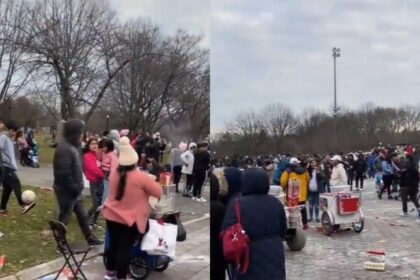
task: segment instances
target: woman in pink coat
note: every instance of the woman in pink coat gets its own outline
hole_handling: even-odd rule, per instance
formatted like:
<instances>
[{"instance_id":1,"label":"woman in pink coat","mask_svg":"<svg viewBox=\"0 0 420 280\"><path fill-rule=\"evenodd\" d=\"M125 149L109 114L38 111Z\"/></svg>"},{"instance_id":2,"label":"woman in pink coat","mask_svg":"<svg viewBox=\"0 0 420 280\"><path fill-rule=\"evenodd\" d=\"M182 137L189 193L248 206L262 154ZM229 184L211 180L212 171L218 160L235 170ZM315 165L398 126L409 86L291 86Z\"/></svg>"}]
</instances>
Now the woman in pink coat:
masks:
<instances>
[{"instance_id":1,"label":"woman in pink coat","mask_svg":"<svg viewBox=\"0 0 420 280\"><path fill-rule=\"evenodd\" d=\"M108 249L105 253L107 274L104 279L126 279L131 256L131 251L135 240L139 234L143 236L146 230L149 213L149 196L160 198L162 194L162 189L160 185L151 179L149 175L141 171L137 168L138 156L136 152L132 147L127 137L121 137L119 145L119 165L117 170L112 170L109 179L109 195L103 207L103 214L105 218L110 239L110 245Z\"/></svg>"}]
</instances>

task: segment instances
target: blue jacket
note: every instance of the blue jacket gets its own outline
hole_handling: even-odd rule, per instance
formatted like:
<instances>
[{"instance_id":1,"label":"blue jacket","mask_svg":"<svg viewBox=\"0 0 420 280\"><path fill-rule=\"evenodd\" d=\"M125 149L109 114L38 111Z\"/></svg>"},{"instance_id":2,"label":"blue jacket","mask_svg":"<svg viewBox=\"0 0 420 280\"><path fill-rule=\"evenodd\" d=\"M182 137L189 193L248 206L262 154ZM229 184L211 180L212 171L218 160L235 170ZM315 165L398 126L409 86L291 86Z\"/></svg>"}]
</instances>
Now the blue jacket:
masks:
<instances>
[{"instance_id":1,"label":"blue jacket","mask_svg":"<svg viewBox=\"0 0 420 280\"><path fill-rule=\"evenodd\" d=\"M394 174L393 169L393 168L392 164L388 163L386 160L382 162L382 169L383 175L392 175Z\"/></svg>"},{"instance_id":2,"label":"blue jacket","mask_svg":"<svg viewBox=\"0 0 420 280\"><path fill-rule=\"evenodd\" d=\"M280 179L283 172L287 169L289 164L289 160L285 159L284 159L279 162L279 163L276 170L275 171L273 177L273 182L271 182L275 185L280 185Z\"/></svg>"},{"instance_id":3,"label":"blue jacket","mask_svg":"<svg viewBox=\"0 0 420 280\"><path fill-rule=\"evenodd\" d=\"M368 158L367 163L368 163L368 167L371 168L374 166L375 162L377 157L375 155L371 154Z\"/></svg>"}]
</instances>

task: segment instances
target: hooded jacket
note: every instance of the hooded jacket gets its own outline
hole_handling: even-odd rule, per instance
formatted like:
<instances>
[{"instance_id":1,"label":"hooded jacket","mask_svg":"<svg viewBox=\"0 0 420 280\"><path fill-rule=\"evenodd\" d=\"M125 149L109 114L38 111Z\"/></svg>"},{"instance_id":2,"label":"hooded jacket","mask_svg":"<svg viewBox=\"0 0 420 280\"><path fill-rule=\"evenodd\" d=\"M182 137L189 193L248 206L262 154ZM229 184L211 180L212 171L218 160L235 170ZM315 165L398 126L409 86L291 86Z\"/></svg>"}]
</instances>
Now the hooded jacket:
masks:
<instances>
[{"instance_id":1,"label":"hooded jacket","mask_svg":"<svg viewBox=\"0 0 420 280\"><path fill-rule=\"evenodd\" d=\"M402 188L410 188L417 189L419 184L420 179L419 178L419 173L416 167L415 163L408 163L406 169L402 170L400 184Z\"/></svg>"},{"instance_id":2,"label":"hooded jacket","mask_svg":"<svg viewBox=\"0 0 420 280\"><path fill-rule=\"evenodd\" d=\"M238 198L240 206L241 223L246 233L250 239L249 249L250 255L250 261L248 271L243 274L237 274L237 280L264 280L271 279L282 280L286 279L284 250L283 243L286 232L286 218L284 208L278 199L268 194L269 188L269 180L266 174L263 170L255 168L251 168L244 171L242 182L242 196ZM234 200L228 206L222 228L222 231L235 224L237 220L234 209Z\"/></svg>"},{"instance_id":3,"label":"hooded jacket","mask_svg":"<svg viewBox=\"0 0 420 280\"><path fill-rule=\"evenodd\" d=\"M108 138L112 140L114 144L115 152L116 150L117 156L119 153L119 145L120 135L118 131L119 130L111 130L108 135Z\"/></svg>"},{"instance_id":4,"label":"hooded jacket","mask_svg":"<svg viewBox=\"0 0 420 280\"><path fill-rule=\"evenodd\" d=\"M299 166L289 166L283 173L281 177L281 185L286 193L287 189L290 180L295 180L299 181L299 187L300 191L299 196L299 203L305 203L307 199L308 195L309 182L310 180L309 175L306 168Z\"/></svg>"},{"instance_id":5,"label":"hooded jacket","mask_svg":"<svg viewBox=\"0 0 420 280\"><path fill-rule=\"evenodd\" d=\"M80 141L84 128L83 122L76 120L69 120L64 124L63 131L63 139L57 146L54 156L53 162L54 184L54 188L57 195L64 199L68 198L72 200L76 199L82 192L84 187L83 178L82 156L80 148Z\"/></svg>"},{"instance_id":6,"label":"hooded jacket","mask_svg":"<svg viewBox=\"0 0 420 280\"><path fill-rule=\"evenodd\" d=\"M343 186L348 184L348 180L347 176L346 171L342 163L340 163L333 167L332 172L331 178L330 182L331 186Z\"/></svg>"}]
</instances>

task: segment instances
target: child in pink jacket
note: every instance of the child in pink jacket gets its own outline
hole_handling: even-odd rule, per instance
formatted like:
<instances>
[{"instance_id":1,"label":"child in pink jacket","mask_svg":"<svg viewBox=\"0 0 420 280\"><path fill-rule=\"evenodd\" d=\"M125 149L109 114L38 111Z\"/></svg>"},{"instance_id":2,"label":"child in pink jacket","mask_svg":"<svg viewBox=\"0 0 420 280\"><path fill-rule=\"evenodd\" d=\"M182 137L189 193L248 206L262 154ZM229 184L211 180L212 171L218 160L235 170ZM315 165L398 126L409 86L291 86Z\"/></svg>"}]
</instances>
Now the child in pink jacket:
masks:
<instances>
[{"instance_id":1,"label":"child in pink jacket","mask_svg":"<svg viewBox=\"0 0 420 280\"><path fill-rule=\"evenodd\" d=\"M101 140L100 145L99 144L101 151L101 159L100 157L102 171L104 174L104 185L102 199L101 204L102 206L108 196L109 176L112 170L116 170L118 166L118 158L116 154L114 144L112 140L108 139L104 138L106 139Z\"/></svg>"},{"instance_id":2,"label":"child in pink jacket","mask_svg":"<svg viewBox=\"0 0 420 280\"><path fill-rule=\"evenodd\" d=\"M90 221L91 228L100 229L97 223L97 220L99 213L97 210L102 200L102 195L103 191L102 189L104 174L100 167L100 163L98 160L98 155L99 151L98 146L98 141L94 138L90 138L87 143L84 150L83 161L83 167L86 178L89 182L90 193L91 193L92 206L89 211L88 214Z\"/></svg>"}]
</instances>

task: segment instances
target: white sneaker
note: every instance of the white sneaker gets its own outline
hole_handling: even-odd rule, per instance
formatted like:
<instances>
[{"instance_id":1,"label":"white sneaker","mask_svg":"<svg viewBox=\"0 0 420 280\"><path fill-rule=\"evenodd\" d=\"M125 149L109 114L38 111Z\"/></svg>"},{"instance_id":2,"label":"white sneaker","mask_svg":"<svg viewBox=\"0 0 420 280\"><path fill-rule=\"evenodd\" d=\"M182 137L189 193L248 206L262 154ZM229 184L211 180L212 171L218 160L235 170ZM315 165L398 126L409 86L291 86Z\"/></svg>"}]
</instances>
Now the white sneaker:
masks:
<instances>
[{"instance_id":1,"label":"white sneaker","mask_svg":"<svg viewBox=\"0 0 420 280\"><path fill-rule=\"evenodd\" d=\"M417 221L416 222L420 224L420 218L419 218L415 220Z\"/></svg>"},{"instance_id":2,"label":"white sneaker","mask_svg":"<svg viewBox=\"0 0 420 280\"><path fill-rule=\"evenodd\" d=\"M197 197L194 197L193 195L192 200L197 200Z\"/></svg>"},{"instance_id":3,"label":"white sneaker","mask_svg":"<svg viewBox=\"0 0 420 280\"><path fill-rule=\"evenodd\" d=\"M197 201L200 202L206 202L207 200L202 197L200 198L198 198Z\"/></svg>"},{"instance_id":4,"label":"white sneaker","mask_svg":"<svg viewBox=\"0 0 420 280\"><path fill-rule=\"evenodd\" d=\"M408 213L404 212L403 212L399 214L401 217L407 217L408 215Z\"/></svg>"}]
</instances>

